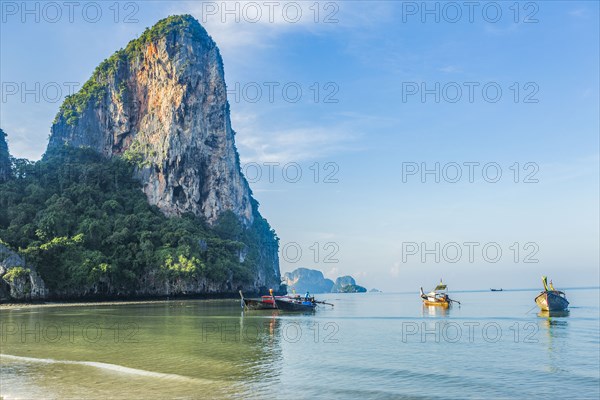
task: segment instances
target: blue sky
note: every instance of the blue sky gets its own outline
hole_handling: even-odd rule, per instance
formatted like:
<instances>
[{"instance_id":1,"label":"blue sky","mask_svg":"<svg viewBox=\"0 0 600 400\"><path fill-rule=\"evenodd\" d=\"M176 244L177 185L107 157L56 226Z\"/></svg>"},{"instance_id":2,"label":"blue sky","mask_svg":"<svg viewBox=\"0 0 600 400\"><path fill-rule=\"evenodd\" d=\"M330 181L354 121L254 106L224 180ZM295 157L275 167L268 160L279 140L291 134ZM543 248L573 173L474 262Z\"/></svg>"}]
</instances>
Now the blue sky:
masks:
<instances>
[{"instance_id":1,"label":"blue sky","mask_svg":"<svg viewBox=\"0 0 600 400\"><path fill-rule=\"evenodd\" d=\"M82 85L99 63L164 16L191 12L206 28L222 50L238 149L262 212L276 230L286 251L281 260L282 273L301 266L322 269L328 278L351 273L362 285L392 291L429 287L442 276L455 289L536 287L541 274L548 274L558 286L599 285L599 22L598 2L491 2L475 2L473 13L460 2L428 2L429 14L418 1L275 2L271 20L266 2L227 2L232 14L225 14L222 2L153 2L81 2L70 22L67 8L59 2L61 16L44 2L30 2L28 15L20 2L3 2L0 33L2 94L0 125L8 134L12 154L37 160L45 149L51 122L72 82ZM421 179L421 167L432 169L440 165L440 183L432 173ZM422 248L434 249L438 242L440 262ZM417 165L420 172L403 177L402 172ZM23 86L40 94L39 102L31 92L23 98ZM462 177L451 184L457 165L461 167ZM474 182L468 179L468 164L473 166ZM494 173L499 167L503 175L494 184ZM503 255L497 260L491 254L499 248ZM267 162L276 172L271 182ZM256 178L256 165L261 166L262 178ZM269 99L268 86L274 86L273 99ZM473 261L467 256L473 241ZM255 102L257 85L263 93ZM302 16L292 23L300 6ZM431 91L422 98L422 88ZM303 176L294 178L299 167Z\"/></svg>"}]
</instances>

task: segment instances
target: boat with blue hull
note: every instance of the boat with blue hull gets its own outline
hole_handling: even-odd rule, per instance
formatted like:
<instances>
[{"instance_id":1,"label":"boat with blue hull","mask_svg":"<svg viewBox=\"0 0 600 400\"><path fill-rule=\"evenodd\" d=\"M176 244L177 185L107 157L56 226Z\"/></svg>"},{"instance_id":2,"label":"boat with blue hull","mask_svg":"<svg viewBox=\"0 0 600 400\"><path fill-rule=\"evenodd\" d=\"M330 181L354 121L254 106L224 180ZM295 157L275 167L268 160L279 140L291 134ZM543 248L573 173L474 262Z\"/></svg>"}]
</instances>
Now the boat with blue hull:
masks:
<instances>
[{"instance_id":1,"label":"boat with blue hull","mask_svg":"<svg viewBox=\"0 0 600 400\"><path fill-rule=\"evenodd\" d=\"M289 311L310 312L316 309L317 304L313 298L297 298L277 299L276 297L275 301L278 308L285 311Z\"/></svg>"},{"instance_id":2,"label":"boat with blue hull","mask_svg":"<svg viewBox=\"0 0 600 400\"><path fill-rule=\"evenodd\" d=\"M318 301L307 293L307 295L303 297L298 295L274 296L272 289L269 290L270 294L263 296L260 298L245 298L241 290L239 292L241 299L241 305L244 310L269 310L278 309L286 311L314 311L319 303L332 306L334 305L323 301Z\"/></svg>"},{"instance_id":3,"label":"boat with blue hull","mask_svg":"<svg viewBox=\"0 0 600 400\"><path fill-rule=\"evenodd\" d=\"M543 275L542 281L544 289L535 299L536 304L537 304L541 311L558 312L567 310L569 303L564 292L557 290L553 287L552 280L549 285L547 282L547 277Z\"/></svg>"}]
</instances>

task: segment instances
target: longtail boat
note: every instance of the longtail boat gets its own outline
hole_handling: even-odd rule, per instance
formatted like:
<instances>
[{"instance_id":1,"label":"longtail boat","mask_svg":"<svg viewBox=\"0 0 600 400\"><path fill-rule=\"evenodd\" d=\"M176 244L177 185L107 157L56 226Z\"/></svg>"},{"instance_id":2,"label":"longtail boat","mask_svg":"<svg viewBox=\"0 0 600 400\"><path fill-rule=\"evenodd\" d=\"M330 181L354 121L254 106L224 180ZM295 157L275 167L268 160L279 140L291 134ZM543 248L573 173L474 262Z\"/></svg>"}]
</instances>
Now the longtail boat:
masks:
<instances>
[{"instance_id":1,"label":"longtail boat","mask_svg":"<svg viewBox=\"0 0 600 400\"><path fill-rule=\"evenodd\" d=\"M275 297L274 297L271 288L270 295L266 295L259 298L245 298L241 290L239 292L241 299L241 304L242 308L250 310L258 310L273 309L277 309L277 306L275 302Z\"/></svg>"},{"instance_id":2,"label":"longtail boat","mask_svg":"<svg viewBox=\"0 0 600 400\"><path fill-rule=\"evenodd\" d=\"M273 289L269 289L270 295L261 296L261 298L245 298L241 290L239 292L241 299L241 305L243 309L250 310L266 310L279 309L287 311L313 311L319 303L332 306L334 305L323 301L318 301L312 296L306 295L304 298L299 295L273 296Z\"/></svg>"},{"instance_id":3,"label":"longtail boat","mask_svg":"<svg viewBox=\"0 0 600 400\"><path fill-rule=\"evenodd\" d=\"M542 276L542 281L544 289L535 299L536 304L537 304L541 311L564 311L569 307L569 303L564 292L556 290L553 285L551 280L549 285L548 285L546 276Z\"/></svg>"},{"instance_id":4,"label":"longtail boat","mask_svg":"<svg viewBox=\"0 0 600 400\"><path fill-rule=\"evenodd\" d=\"M297 297L280 298L276 298L275 301L278 308L285 311L313 311L316 309L317 303L313 297L305 297L295 296Z\"/></svg>"},{"instance_id":5,"label":"longtail boat","mask_svg":"<svg viewBox=\"0 0 600 400\"><path fill-rule=\"evenodd\" d=\"M440 283L429 293L425 294L422 287L420 289L420 295L423 301L424 305L431 306L438 306L448 308L452 302L461 303L457 301L452 299L448 295L447 285L445 285L440 279Z\"/></svg>"},{"instance_id":6,"label":"longtail boat","mask_svg":"<svg viewBox=\"0 0 600 400\"><path fill-rule=\"evenodd\" d=\"M503 291L503 289L501 288L497 289L493 288L489 289L493 292Z\"/></svg>"}]
</instances>

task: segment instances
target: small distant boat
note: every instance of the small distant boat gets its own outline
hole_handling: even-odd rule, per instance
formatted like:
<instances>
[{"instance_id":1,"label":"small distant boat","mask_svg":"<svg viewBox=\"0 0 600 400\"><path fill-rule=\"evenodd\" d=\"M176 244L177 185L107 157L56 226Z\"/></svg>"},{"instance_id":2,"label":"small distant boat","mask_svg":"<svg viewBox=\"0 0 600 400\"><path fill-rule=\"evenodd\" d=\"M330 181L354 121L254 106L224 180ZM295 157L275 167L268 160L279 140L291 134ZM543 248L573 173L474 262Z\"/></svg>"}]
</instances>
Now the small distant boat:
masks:
<instances>
[{"instance_id":1,"label":"small distant boat","mask_svg":"<svg viewBox=\"0 0 600 400\"><path fill-rule=\"evenodd\" d=\"M535 299L536 304L537 304L541 311L549 311L551 312L564 311L569 307L569 303L564 292L556 290L553 285L551 280L549 285L548 285L546 276L542 276L542 281L544 289Z\"/></svg>"},{"instance_id":2,"label":"small distant boat","mask_svg":"<svg viewBox=\"0 0 600 400\"><path fill-rule=\"evenodd\" d=\"M447 285L443 284L441 279L440 282L430 293L425 294L422 287L420 289L420 295L422 299L424 304L428 306L438 306L448 308L452 302L461 303L455 300L449 298L447 289Z\"/></svg>"},{"instance_id":3,"label":"small distant boat","mask_svg":"<svg viewBox=\"0 0 600 400\"><path fill-rule=\"evenodd\" d=\"M239 292L241 299L241 304L242 308L250 310L256 310L277 309L277 306L275 302L275 298L271 288L270 295L266 296L262 296L261 298L245 298L241 290Z\"/></svg>"},{"instance_id":4,"label":"small distant boat","mask_svg":"<svg viewBox=\"0 0 600 400\"><path fill-rule=\"evenodd\" d=\"M503 291L503 289L501 288L497 289L491 288L490 290L493 292Z\"/></svg>"}]
</instances>

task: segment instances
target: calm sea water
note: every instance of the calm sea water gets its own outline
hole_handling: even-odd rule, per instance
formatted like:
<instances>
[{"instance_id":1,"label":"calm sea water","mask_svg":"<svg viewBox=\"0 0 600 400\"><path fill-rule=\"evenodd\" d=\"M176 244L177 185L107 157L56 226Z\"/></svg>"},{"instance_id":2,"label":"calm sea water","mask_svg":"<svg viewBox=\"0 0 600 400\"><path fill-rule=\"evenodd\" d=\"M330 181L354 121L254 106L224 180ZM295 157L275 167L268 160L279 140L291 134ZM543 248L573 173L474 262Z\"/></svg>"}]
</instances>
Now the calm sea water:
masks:
<instances>
[{"instance_id":1,"label":"calm sea water","mask_svg":"<svg viewBox=\"0 0 600 400\"><path fill-rule=\"evenodd\" d=\"M540 314L533 302L536 291L473 292L453 293L463 305L446 310L422 307L418 294L337 294L318 296L334 303L335 307L322 306L315 314L302 315L279 312L241 312L239 300L183 301L137 305L116 305L12 309L0 311L0 394L4 399L23 398L90 399L121 398L248 398L252 399L309 398L446 399L457 398L600 398L600 293L598 289L566 290L572 306L569 315L554 317Z\"/></svg>"}]
</instances>

